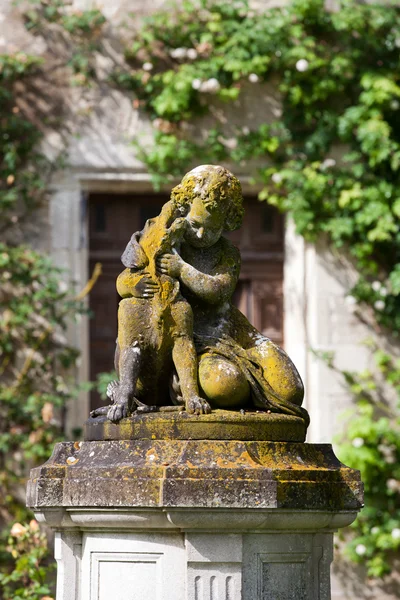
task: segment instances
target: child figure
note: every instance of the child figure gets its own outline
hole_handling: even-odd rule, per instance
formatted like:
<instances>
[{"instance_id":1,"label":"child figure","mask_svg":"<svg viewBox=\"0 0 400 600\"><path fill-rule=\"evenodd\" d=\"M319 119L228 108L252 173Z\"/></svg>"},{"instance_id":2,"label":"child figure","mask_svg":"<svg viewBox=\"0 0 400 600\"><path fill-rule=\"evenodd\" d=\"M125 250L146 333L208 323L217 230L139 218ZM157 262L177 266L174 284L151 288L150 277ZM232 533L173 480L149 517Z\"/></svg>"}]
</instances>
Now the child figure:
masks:
<instances>
[{"instance_id":1,"label":"child figure","mask_svg":"<svg viewBox=\"0 0 400 600\"><path fill-rule=\"evenodd\" d=\"M147 221L142 231L134 234L121 258L126 269L117 277L117 290L122 298L118 312L118 334L115 363L119 381L109 384L107 394L113 404L92 411L91 416L106 414L111 421L118 421L134 411L151 412L168 403L168 393L171 383L171 375L174 365L179 379L181 400L189 413L207 413L211 411L209 404L199 396L197 356L193 340L193 313L190 305L181 295L179 281L159 272L157 268L157 258L163 254L178 252L188 222L172 199L164 205L159 216Z\"/></svg>"}]
</instances>

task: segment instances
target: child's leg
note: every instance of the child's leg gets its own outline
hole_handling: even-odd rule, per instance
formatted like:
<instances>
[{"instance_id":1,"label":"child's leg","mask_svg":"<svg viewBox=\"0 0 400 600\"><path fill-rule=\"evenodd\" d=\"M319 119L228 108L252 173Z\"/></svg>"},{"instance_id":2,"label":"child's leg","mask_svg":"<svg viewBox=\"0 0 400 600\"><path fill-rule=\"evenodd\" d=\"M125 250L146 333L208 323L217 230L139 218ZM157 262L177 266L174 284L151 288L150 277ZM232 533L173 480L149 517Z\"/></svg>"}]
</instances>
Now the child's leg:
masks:
<instances>
[{"instance_id":1,"label":"child's leg","mask_svg":"<svg viewBox=\"0 0 400 600\"><path fill-rule=\"evenodd\" d=\"M175 303L171 306L171 313L174 323L173 331L174 343L172 353L173 360L179 379L182 396L185 402L186 410L191 413L202 414L210 413L211 409L209 405L204 399L199 396L198 377L198 366L197 355L193 340L193 316L191 307L186 301L182 300Z\"/></svg>"}]
</instances>

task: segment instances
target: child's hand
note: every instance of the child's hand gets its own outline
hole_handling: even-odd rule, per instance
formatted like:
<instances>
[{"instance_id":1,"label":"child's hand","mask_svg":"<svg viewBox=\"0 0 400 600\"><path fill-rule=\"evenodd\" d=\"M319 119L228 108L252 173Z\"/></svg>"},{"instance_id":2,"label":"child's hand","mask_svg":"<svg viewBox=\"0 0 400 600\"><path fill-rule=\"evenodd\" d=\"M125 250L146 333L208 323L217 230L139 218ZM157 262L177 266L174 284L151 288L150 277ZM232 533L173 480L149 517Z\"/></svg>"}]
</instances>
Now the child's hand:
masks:
<instances>
[{"instance_id":1,"label":"child's hand","mask_svg":"<svg viewBox=\"0 0 400 600\"><path fill-rule=\"evenodd\" d=\"M183 265L185 264L181 257L177 253L171 254L166 253L157 258L157 268L160 273L171 277L178 278L181 273Z\"/></svg>"},{"instance_id":2,"label":"child's hand","mask_svg":"<svg viewBox=\"0 0 400 600\"><path fill-rule=\"evenodd\" d=\"M132 296L140 298L152 298L155 294L155 293L159 291L159 285L150 277L151 276L147 274L141 278L132 291Z\"/></svg>"},{"instance_id":3,"label":"child's hand","mask_svg":"<svg viewBox=\"0 0 400 600\"><path fill-rule=\"evenodd\" d=\"M144 271L138 273L133 270L127 268L117 277L117 291L122 298L152 298L159 290L159 284L153 280L148 272Z\"/></svg>"}]
</instances>

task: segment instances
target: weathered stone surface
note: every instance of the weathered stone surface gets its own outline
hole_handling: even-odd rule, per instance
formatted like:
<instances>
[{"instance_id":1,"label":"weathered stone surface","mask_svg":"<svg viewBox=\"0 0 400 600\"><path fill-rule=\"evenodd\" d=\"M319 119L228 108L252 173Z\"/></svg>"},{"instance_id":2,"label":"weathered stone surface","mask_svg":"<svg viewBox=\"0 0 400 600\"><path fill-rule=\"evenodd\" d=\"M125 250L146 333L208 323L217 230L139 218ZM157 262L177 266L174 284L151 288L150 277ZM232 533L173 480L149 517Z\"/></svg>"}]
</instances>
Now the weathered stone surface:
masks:
<instances>
[{"instance_id":1,"label":"weathered stone surface","mask_svg":"<svg viewBox=\"0 0 400 600\"><path fill-rule=\"evenodd\" d=\"M28 506L37 509L63 507L82 507L205 508L282 509L340 511L356 511L362 506L362 486L358 471L343 466L336 458L329 444L314 445L301 443L194 440L121 440L97 442L66 442L57 444L48 462L32 471L28 489Z\"/></svg>"},{"instance_id":2,"label":"weathered stone surface","mask_svg":"<svg viewBox=\"0 0 400 600\"><path fill-rule=\"evenodd\" d=\"M141 439L160 440L202 440L206 439L214 440L271 441L304 442L306 434L306 425L300 417L276 413L258 412L247 412L243 415L239 412L220 410L215 410L209 415L194 415L184 412L142 414L134 413L131 417L124 419L118 423L112 423L105 417L89 418L85 424L85 441L118 440L137 440Z\"/></svg>"},{"instance_id":3,"label":"weathered stone surface","mask_svg":"<svg viewBox=\"0 0 400 600\"><path fill-rule=\"evenodd\" d=\"M104 415L115 424L136 412L147 413L181 404L189 414L208 415L214 409L261 409L267 412L297 416L307 428L309 413L301 406L304 396L304 387L297 369L284 351L256 329L232 303L240 271L240 252L222 232L240 229L244 213L242 190L239 180L224 167L217 165L200 165L186 174L178 185L173 188L170 200L164 204L158 216L147 220L142 230L133 233L121 258L125 268L117 278L117 290L121 298L118 309L118 334L114 362L118 379L107 385L107 396L112 404L92 410L91 416L95 418ZM284 437L280 434L267 439L291 441L293 437Z\"/></svg>"}]
</instances>

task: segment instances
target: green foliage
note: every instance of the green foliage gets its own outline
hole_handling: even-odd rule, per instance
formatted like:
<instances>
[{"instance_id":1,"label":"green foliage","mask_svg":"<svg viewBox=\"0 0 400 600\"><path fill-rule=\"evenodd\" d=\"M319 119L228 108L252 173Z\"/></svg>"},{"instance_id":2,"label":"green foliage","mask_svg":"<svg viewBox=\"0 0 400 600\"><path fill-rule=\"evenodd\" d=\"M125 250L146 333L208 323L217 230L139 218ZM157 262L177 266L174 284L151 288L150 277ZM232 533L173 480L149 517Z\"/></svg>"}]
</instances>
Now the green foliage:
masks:
<instances>
[{"instance_id":1,"label":"green foliage","mask_svg":"<svg viewBox=\"0 0 400 600\"><path fill-rule=\"evenodd\" d=\"M69 372L74 367L77 356L76 350L68 346L62 330L66 327L66 318L80 310L80 305L70 299L60 282L60 273L51 263L49 259L25 247L0 244L0 411L0 500L2 520L11 518L21 520L29 519L29 513L20 503L18 490L25 487L25 479L29 468L47 459L55 442L62 439L63 419L66 402L73 392L74 383ZM14 589L14 597L38 599L43 597L47 589L44 583L44 567L34 568L46 554L42 536L33 536L32 540L27 539L19 540L28 546L17 558L12 551L20 552L20 544L10 552L10 543L4 548L0 538L0 555L3 555L0 583L6 598Z\"/></svg>"},{"instance_id":2,"label":"green foliage","mask_svg":"<svg viewBox=\"0 0 400 600\"><path fill-rule=\"evenodd\" d=\"M14 563L13 571L0 573L0 586L6 599L15 599L20 598L28 600L53 600L50 596L50 589L46 581L48 577L49 569L53 570L54 564L50 567L45 563L48 556L47 540L44 534L40 533L38 523L33 519L24 525L18 522L13 525L6 541L6 550L12 556Z\"/></svg>"},{"instance_id":3,"label":"green foliage","mask_svg":"<svg viewBox=\"0 0 400 600\"><path fill-rule=\"evenodd\" d=\"M68 345L65 335L67 320L82 311L82 304L74 300L62 280L62 274L47 257L24 246L17 245L32 210L44 204L48 178L54 166L39 150L42 135L40 115L22 99L34 80L42 76L47 66L42 59L20 52L0 56L0 103L2 132L0 138L0 235L0 367L0 525L5 529L0 538L0 597L42 600L50 593L46 582L48 573L53 567L47 564L47 542L37 525L25 507L22 494L29 468L47 459L56 441L62 439L66 402L75 393L74 370L78 352ZM100 27L103 21L96 12L66 15L62 12L61 3L40 3L39 8L49 21L60 19L65 30L74 30L74 36L83 35L86 53L94 46L87 28ZM10 521L17 521L7 535L6 523ZM77 59L77 53L71 59Z\"/></svg>"},{"instance_id":4,"label":"green foliage","mask_svg":"<svg viewBox=\"0 0 400 600\"><path fill-rule=\"evenodd\" d=\"M397 409L400 408L400 360L395 361L386 353L375 349L375 358L381 377L375 376L370 372L356 374L348 372L344 373L347 382L357 402L357 409L346 415L347 428L345 440L339 448L339 458L347 465L359 469L365 488L365 508L352 526L355 535L347 548L347 552L351 559L367 566L369 577L381 577L390 571L390 559L400 548L400 421L398 410L393 410L384 400L390 390L398 399Z\"/></svg>"},{"instance_id":5,"label":"green foliage","mask_svg":"<svg viewBox=\"0 0 400 600\"><path fill-rule=\"evenodd\" d=\"M115 72L114 79L119 85L136 92L141 105L149 113L156 131L154 148L142 150L141 156L157 181L176 175L200 160L237 162L264 158L266 166L258 171L265 187L260 196L283 211L291 211L300 234L313 241L322 233L327 234L334 245L350 252L361 273L360 283L351 291L358 300L370 304L379 323L392 329L395 335L400 333L399 266L400 232L397 224L400 212L400 134L398 113L400 109L399 55L400 39L400 8L383 4L366 5L350 0L343 0L337 12L327 12L323 0L298 0L285 7L256 12L243 0L232 3L217 3L210 0L188 0L181 7L149 17L125 52L131 68ZM276 123L265 123L255 129L249 121L247 134L237 129L234 140L226 140L219 122L205 140L193 139L193 121L204 115L212 116L210 109L215 103L236 101L244 88L248 94L249 81L263 83L270 81L277 85L282 97L282 115ZM378 295L371 285L378 279L385 294ZM334 159L335 147L341 148L341 159Z\"/></svg>"},{"instance_id":6,"label":"green foliage","mask_svg":"<svg viewBox=\"0 0 400 600\"><path fill-rule=\"evenodd\" d=\"M96 381L91 384L91 389L96 389L102 398L105 400L107 399L106 393L108 384L117 379L117 375L115 371L111 371L109 372L103 372L98 375Z\"/></svg>"},{"instance_id":7,"label":"green foliage","mask_svg":"<svg viewBox=\"0 0 400 600\"><path fill-rule=\"evenodd\" d=\"M91 79L96 77L95 60L95 53L101 49L101 33L106 20L100 10L96 9L82 11L73 9L63 0L53 0L49 2L42 0L31 0L31 5L24 15L26 28L33 33L54 38L55 33L59 35L59 41L62 46L67 46L67 52L69 56L66 63L71 69L73 76L71 80L71 85L87 86L91 85Z\"/></svg>"},{"instance_id":8,"label":"green foliage","mask_svg":"<svg viewBox=\"0 0 400 600\"><path fill-rule=\"evenodd\" d=\"M2 135L0 137L0 210L3 218L0 228L0 232L18 221L22 210L36 206L40 199L45 185L42 172L46 173L47 163L43 156L37 149L37 145L42 136L36 126L25 117L16 102L14 90L16 82L22 78L26 79L35 74L41 63L40 59L20 52L14 55L0 55L0 110L2 115L1 122ZM33 168L33 164L38 165L38 169Z\"/></svg>"}]
</instances>

